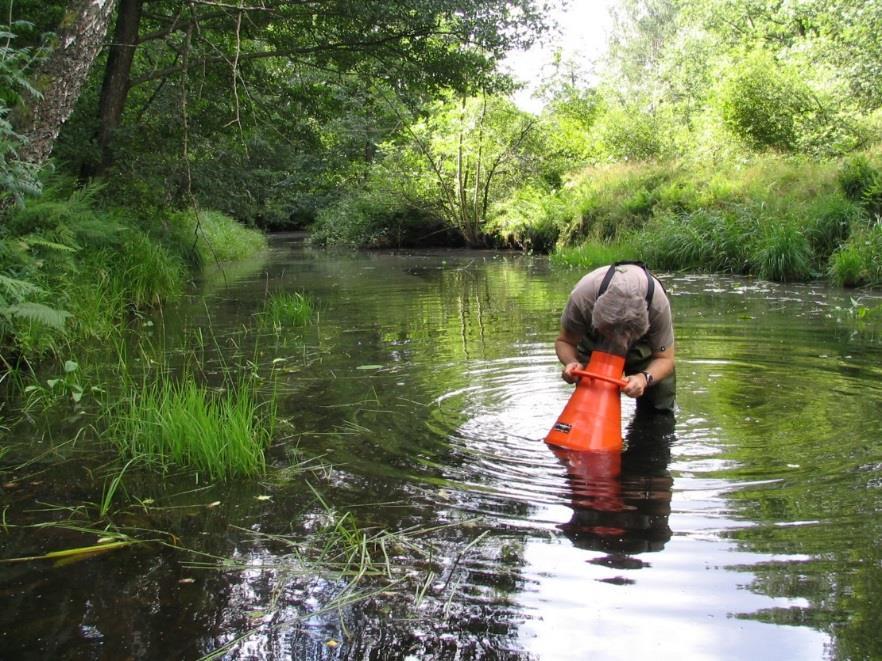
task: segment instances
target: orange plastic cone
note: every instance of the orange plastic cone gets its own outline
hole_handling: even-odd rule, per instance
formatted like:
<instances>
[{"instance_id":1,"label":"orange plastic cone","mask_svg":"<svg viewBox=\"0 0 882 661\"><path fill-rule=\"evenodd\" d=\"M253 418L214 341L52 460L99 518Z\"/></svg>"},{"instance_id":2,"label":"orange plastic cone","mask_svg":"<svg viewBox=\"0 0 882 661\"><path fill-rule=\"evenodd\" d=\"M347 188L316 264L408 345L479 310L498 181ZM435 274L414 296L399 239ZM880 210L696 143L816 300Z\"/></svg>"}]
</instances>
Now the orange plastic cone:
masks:
<instances>
[{"instance_id":1,"label":"orange plastic cone","mask_svg":"<svg viewBox=\"0 0 882 661\"><path fill-rule=\"evenodd\" d=\"M585 370L574 370L574 374L581 378L559 418L545 439L546 443L558 447L579 451L619 452L622 448L620 388L628 382L622 378L625 357L594 350L591 354L590 360Z\"/></svg>"}]
</instances>

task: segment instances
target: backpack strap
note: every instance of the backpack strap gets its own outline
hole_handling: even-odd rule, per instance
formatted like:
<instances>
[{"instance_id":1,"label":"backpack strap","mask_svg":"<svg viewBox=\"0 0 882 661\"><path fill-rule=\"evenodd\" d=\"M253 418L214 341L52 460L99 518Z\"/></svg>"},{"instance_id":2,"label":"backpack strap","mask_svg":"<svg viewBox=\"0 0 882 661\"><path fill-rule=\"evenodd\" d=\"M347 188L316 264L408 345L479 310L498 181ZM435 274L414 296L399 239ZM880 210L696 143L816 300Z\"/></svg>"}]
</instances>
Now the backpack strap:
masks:
<instances>
[{"instance_id":1,"label":"backpack strap","mask_svg":"<svg viewBox=\"0 0 882 661\"><path fill-rule=\"evenodd\" d=\"M615 273L616 267L623 265L635 265L641 267L647 278L647 291L645 299L648 310L653 298L655 287L655 279L642 261L619 261L611 265L605 274L597 293L597 299L606 291Z\"/></svg>"}]
</instances>

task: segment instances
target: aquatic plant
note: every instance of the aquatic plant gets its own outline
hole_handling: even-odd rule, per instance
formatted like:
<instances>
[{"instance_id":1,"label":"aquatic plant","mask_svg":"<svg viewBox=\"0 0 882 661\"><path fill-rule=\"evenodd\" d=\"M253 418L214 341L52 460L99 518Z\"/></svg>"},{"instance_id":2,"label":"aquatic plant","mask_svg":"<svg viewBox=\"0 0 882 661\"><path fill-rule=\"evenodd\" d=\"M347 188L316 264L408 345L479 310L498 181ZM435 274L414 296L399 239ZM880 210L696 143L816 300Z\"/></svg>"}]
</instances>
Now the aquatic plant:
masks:
<instances>
[{"instance_id":1,"label":"aquatic plant","mask_svg":"<svg viewBox=\"0 0 882 661\"><path fill-rule=\"evenodd\" d=\"M284 327L299 326L305 325L314 317L315 307L310 298L300 292L290 293L274 294L267 299L259 316L260 323L265 326L270 326L278 330Z\"/></svg>"},{"instance_id":2,"label":"aquatic plant","mask_svg":"<svg viewBox=\"0 0 882 661\"><path fill-rule=\"evenodd\" d=\"M227 479L233 476L256 476L265 471L264 451L271 441L275 427L276 403L274 394L265 402L259 403L254 381L244 379L221 390L212 390L196 382L194 376L186 376L178 383L165 376L161 376L154 383L135 389L109 412L109 437L126 457L141 456L145 462L159 465L165 469L172 465L188 467L206 474L211 479Z\"/></svg>"}]
</instances>

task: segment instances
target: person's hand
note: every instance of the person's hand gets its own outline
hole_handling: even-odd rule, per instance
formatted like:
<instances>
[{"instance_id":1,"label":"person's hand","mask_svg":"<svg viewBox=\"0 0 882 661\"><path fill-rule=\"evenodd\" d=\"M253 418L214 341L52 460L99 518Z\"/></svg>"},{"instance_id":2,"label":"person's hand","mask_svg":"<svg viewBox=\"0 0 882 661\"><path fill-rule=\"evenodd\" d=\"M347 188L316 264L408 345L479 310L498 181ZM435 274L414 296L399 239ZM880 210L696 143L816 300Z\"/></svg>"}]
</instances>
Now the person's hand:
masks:
<instances>
[{"instance_id":1,"label":"person's hand","mask_svg":"<svg viewBox=\"0 0 882 661\"><path fill-rule=\"evenodd\" d=\"M564 381L571 384L576 382L580 377L573 374L573 370L579 369L583 368L580 362L573 362L567 363L562 372L562 377Z\"/></svg>"},{"instance_id":2,"label":"person's hand","mask_svg":"<svg viewBox=\"0 0 882 661\"><path fill-rule=\"evenodd\" d=\"M626 395L633 398L637 398L643 395L647 385L646 378L642 373L637 373L625 376L628 382L622 389L622 392Z\"/></svg>"}]
</instances>

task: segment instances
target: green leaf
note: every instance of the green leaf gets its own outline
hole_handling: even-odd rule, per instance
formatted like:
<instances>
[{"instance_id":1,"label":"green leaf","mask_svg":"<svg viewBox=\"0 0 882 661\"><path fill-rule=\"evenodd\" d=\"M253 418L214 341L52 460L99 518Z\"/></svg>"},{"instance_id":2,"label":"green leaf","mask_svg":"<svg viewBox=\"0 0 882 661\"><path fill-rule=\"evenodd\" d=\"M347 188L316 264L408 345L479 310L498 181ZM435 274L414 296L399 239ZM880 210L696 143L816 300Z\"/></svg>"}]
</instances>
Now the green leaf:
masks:
<instances>
[{"instance_id":1,"label":"green leaf","mask_svg":"<svg viewBox=\"0 0 882 661\"><path fill-rule=\"evenodd\" d=\"M67 360L64 364L64 371L67 373L72 373L78 369L78 365L75 361Z\"/></svg>"},{"instance_id":2,"label":"green leaf","mask_svg":"<svg viewBox=\"0 0 882 661\"><path fill-rule=\"evenodd\" d=\"M63 330L66 320L72 315L68 312L52 308L42 304L33 302L23 302L12 305L6 309L7 314L43 324L52 328L59 330Z\"/></svg>"}]
</instances>

